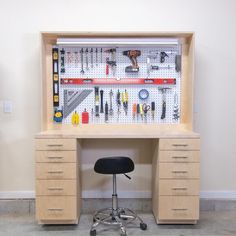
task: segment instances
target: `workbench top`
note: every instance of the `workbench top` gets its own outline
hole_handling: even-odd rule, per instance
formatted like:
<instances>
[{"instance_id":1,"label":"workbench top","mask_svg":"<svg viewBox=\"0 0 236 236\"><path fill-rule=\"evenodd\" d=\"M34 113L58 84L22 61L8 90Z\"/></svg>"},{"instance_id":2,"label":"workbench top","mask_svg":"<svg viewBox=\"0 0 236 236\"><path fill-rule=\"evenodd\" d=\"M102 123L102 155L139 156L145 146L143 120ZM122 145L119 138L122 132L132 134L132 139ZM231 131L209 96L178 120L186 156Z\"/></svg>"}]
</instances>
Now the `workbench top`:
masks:
<instances>
[{"instance_id":1,"label":"workbench top","mask_svg":"<svg viewBox=\"0 0 236 236\"><path fill-rule=\"evenodd\" d=\"M200 138L199 134L185 128L176 126L175 128L168 126L159 126L144 124L140 125L80 125L76 127L70 126L72 127L64 128L64 127L56 129L43 131L36 134L34 138L95 138L109 138L113 139L122 138L132 138L136 139L151 138Z\"/></svg>"}]
</instances>

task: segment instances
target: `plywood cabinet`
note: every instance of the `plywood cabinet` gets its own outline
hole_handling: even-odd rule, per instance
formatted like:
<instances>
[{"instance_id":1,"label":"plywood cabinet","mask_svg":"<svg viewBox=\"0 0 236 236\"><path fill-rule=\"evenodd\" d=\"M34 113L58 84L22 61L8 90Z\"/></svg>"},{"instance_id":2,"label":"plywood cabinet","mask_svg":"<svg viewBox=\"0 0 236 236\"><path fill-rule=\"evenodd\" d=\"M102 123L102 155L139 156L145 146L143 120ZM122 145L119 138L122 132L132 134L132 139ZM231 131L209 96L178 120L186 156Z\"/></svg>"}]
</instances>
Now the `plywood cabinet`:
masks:
<instances>
[{"instance_id":1,"label":"plywood cabinet","mask_svg":"<svg viewBox=\"0 0 236 236\"><path fill-rule=\"evenodd\" d=\"M157 223L195 223L199 218L199 189L200 167L200 159L199 155L200 143L200 139L160 139L156 146L156 152L154 153L153 168L153 179L156 179L153 183L153 212L156 219Z\"/></svg>"},{"instance_id":2,"label":"plywood cabinet","mask_svg":"<svg viewBox=\"0 0 236 236\"><path fill-rule=\"evenodd\" d=\"M77 160L78 151L77 148L77 139L36 139L36 217L39 223L48 224L56 224L60 223L67 224L77 223L78 221L80 209L80 201L79 197L80 195L79 166Z\"/></svg>"}]
</instances>

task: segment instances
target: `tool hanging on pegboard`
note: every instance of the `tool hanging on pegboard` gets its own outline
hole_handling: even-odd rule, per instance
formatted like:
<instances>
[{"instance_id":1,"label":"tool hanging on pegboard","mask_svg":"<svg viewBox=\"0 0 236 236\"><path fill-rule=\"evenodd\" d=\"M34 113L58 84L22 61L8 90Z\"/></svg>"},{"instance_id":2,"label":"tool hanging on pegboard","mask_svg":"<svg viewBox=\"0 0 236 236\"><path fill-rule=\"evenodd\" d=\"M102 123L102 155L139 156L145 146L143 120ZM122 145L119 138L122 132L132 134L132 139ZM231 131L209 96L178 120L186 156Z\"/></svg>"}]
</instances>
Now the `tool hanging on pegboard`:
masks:
<instances>
[{"instance_id":1,"label":"tool hanging on pegboard","mask_svg":"<svg viewBox=\"0 0 236 236\"><path fill-rule=\"evenodd\" d=\"M53 67L53 105L54 107L58 107L59 105L59 63L58 59L59 57L58 52L58 48L53 48L52 51Z\"/></svg>"}]
</instances>

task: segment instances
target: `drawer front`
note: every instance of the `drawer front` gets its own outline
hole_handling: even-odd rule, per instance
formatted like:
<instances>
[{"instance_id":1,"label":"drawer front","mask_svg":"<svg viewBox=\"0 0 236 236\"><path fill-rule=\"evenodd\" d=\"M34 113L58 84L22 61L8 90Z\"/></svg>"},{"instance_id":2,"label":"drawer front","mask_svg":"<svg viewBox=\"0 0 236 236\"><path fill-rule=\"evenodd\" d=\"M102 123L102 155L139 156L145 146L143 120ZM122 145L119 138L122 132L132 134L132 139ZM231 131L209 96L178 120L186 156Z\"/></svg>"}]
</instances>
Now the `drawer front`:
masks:
<instances>
[{"instance_id":1,"label":"drawer front","mask_svg":"<svg viewBox=\"0 0 236 236\"><path fill-rule=\"evenodd\" d=\"M163 179L159 180L159 195L162 196L166 195L167 196L173 196L194 195L198 196L199 194L199 180L174 180L176 179L166 180Z\"/></svg>"},{"instance_id":2,"label":"drawer front","mask_svg":"<svg viewBox=\"0 0 236 236\"><path fill-rule=\"evenodd\" d=\"M41 196L43 197L37 197L36 200L36 216L38 220L76 220L77 218L77 208L76 197L69 197L51 196L47 197Z\"/></svg>"},{"instance_id":3,"label":"drawer front","mask_svg":"<svg viewBox=\"0 0 236 236\"><path fill-rule=\"evenodd\" d=\"M76 163L37 163L36 166L36 178L39 179L76 179L77 175L76 174Z\"/></svg>"},{"instance_id":4,"label":"drawer front","mask_svg":"<svg viewBox=\"0 0 236 236\"><path fill-rule=\"evenodd\" d=\"M159 220L198 220L199 218L199 199L198 197L190 196L184 197L186 196L170 196L166 197L163 196L159 197L159 217L158 215Z\"/></svg>"},{"instance_id":5,"label":"drawer front","mask_svg":"<svg viewBox=\"0 0 236 236\"><path fill-rule=\"evenodd\" d=\"M36 138L35 143L36 150L76 150L77 143L76 139L37 139Z\"/></svg>"},{"instance_id":6,"label":"drawer front","mask_svg":"<svg viewBox=\"0 0 236 236\"><path fill-rule=\"evenodd\" d=\"M76 180L37 180L36 183L36 196L60 196L64 195L71 196L75 196L77 191L76 190L77 188L76 184Z\"/></svg>"},{"instance_id":7,"label":"drawer front","mask_svg":"<svg viewBox=\"0 0 236 236\"><path fill-rule=\"evenodd\" d=\"M159 162L199 162L200 160L200 152L198 151L159 151Z\"/></svg>"},{"instance_id":8,"label":"drawer front","mask_svg":"<svg viewBox=\"0 0 236 236\"><path fill-rule=\"evenodd\" d=\"M160 139L159 144L159 149L162 150L200 150L200 139Z\"/></svg>"},{"instance_id":9,"label":"drawer front","mask_svg":"<svg viewBox=\"0 0 236 236\"><path fill-rule=\"evenodd\" d=\"M200 164L198 163L159 163L159 178L199 178L200 174Z\"/></svg>"},{"instance_id":10,"label":"drawer front","mask_svg":"<svg viewBox=\"0 0 236 236\"><path fill-rule=\"evenodd\" d=\"M36 151L36 162L76 162L77 158L76 154L77 155L76 151Z\"/></svg>"}]
</instances>

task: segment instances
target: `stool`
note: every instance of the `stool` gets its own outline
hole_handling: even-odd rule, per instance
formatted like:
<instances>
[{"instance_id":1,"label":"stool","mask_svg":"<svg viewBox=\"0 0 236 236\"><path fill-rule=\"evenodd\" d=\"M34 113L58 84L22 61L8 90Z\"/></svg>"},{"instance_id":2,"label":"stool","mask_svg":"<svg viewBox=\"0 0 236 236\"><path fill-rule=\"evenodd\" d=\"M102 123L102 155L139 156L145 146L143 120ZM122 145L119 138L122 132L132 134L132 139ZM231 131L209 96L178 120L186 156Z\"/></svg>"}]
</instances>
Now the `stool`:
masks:
<instances>
[{"instance_id":1,"label":"stool","mask_svg":"<svg viewBox=\"0 0 236 236\"><path fill-rule=\"evenodd\" d=\"M116 157L111 157L101 158L96 161L94 168L95 172L102 174L113 174L113 186L112 203L112 207L99 210L94 214L93 219L93 223L90 232L90 236L96 236L96 227L101 224L111 226L119 226L121 231L121 236L126 236L126 225L133 221L137 218L140 222L140 227L142 230L146 230L147 226L137 214L133 211L127 208L122 208L118 207L118 199L116 185L116 174L124 174L127 178L131 179L126 173L132 172L134 169L134 164L132 160L127 157L120 156Z\"/></svg>"}]
</instances>

